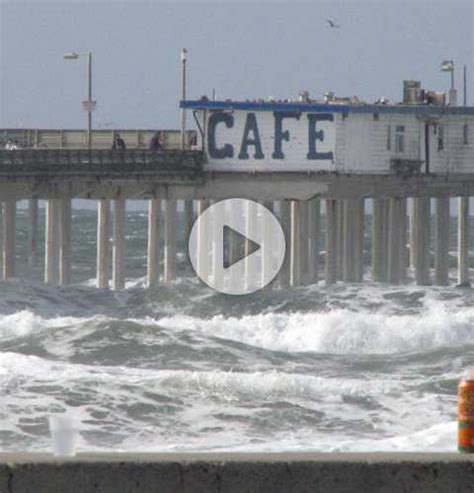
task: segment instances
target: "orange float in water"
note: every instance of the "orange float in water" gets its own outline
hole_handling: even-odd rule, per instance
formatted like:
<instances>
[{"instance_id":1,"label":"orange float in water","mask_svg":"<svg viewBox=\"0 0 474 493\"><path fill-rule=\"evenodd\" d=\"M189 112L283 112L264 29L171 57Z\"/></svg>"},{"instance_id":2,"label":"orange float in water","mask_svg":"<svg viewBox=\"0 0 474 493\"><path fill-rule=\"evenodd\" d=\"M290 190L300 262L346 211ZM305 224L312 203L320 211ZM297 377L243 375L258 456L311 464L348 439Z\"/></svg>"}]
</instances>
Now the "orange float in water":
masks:
<instances>
[{"instance_id":1,"label":"orange float in water","mask_svg":"<svg viewBox=\"0 0 474 493\"><path fill-rule=\"evenodd\" d=\"M474 453L474 371L471 371L469 377L461 380L458 389L458 451L465 453Z\"/></svg>"}]
</instances>

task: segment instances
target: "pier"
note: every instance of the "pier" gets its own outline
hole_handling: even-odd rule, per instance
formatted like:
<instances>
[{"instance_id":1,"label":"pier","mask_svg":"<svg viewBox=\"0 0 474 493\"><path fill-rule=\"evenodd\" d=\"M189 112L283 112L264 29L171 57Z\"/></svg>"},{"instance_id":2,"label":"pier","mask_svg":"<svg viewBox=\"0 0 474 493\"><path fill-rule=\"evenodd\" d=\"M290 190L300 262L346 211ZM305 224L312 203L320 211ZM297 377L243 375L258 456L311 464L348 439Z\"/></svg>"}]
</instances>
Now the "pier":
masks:
<instances>
[{"instance_id":1,"label":"pier","mask_svg":"<svg viewBox=\"0 0 474 493\"><path fill-rule=\"evenodd\" d=\"M18 240L15 233L16 209L19 201L28 201L29 229L27 244L29 263L38 262L38 200L46 201L44 281L50 284L67 284L71 282L72 245L77 239L71 237L72 199L97 200L97 288L124 289L128 261L124 256L124 229L127 201L148 200L148 230L146 280L148 286L177 279L177 237L188 237L194 220L211 202L238 197L261 202L278 217L286 236L287 255L273 288L286 288L323 281L329 284L371 281L399 285L413 278L417 285L447 285L449 281L450 199L457 198L457 285L469 286L469 197L474 195L474 108L418 105L365 105L248 103L184 101L182 107L193 111L198 130L185 132L183 147L179 131L160 131L163 150L148 150L148 142L157 130L118 130L126 142L126 150L111 150L113 131L92 131L92 149L87 148L87 132L78 130L0 129L0 148L9 137L18 141L19 150L0 150L0 199L2 203L2 279L15 278L15 252ZM184 231L177 231L177 213L184 214ZM159 237L165 241L161 252L158 247ZM112 256L107 255L112 242Z\"/></svg>"}]
</instances>

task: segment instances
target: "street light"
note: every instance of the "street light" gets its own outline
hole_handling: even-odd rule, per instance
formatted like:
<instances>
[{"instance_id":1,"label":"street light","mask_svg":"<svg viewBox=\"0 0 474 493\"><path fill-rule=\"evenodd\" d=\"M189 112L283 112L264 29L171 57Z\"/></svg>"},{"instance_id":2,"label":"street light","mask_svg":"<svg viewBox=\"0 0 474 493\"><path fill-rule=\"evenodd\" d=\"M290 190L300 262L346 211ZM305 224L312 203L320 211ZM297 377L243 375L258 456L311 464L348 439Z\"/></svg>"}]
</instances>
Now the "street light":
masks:
<instances>
[{"instance_id":1,"label":"street light","mask_svg":"<svg viewBox=\"0 0 474 493\"><path fill-rule=\"evenodd\" d=\"M90 151L91 148L92 112L95 107L95 101L92 101L92 52L88 51L83 53L71 52L64 54L63 58L67 60L77 60L79 57L84 56L88 58L88 100L84 101L83 105L88 114L87 141L88 147Z\"/></svg>"},{"instance_id":2,"label":"street light","mask_svg":"<svg viewBox=\"0 0 474 493\"><path fill-rule=\"evenodd\" d=\"M467 106L467 68L465 64L464 63L463 70L463 85L464 89L463 92L463 105L466 106Z\"/></svg>"},{"instance_id":3,"label":"street light","mask_svg":"<svg viewBox=\"0 0 474 493\"><path fill-rule=\"evenodd\" d=\"M184 47L181 52L182 72L182 101L185 101L186 97L186 67L187 55L187 51ZM184 150L185 146L185 138L186 120L186 116L185 109L181 107L181 149Z\"/></svg>"},{"instance_id":4,"label":"street light","mask_svg":"<svg viewBox=\"0 0 474 493\"><path fill-rule=\"evenodd\" d=\"M454 61L452 60L444 60L441 64L441 71L448 72L452 73L451 74L451 90L454 90Z\"/></svg>"},{"instance_id":5,"label":"street light","mask_svg":"<svg viewBox=\"0 0 474 493\"><path fill-rule=\"evenodd\" d=\"M63 58L66 59L78 59L79 57L79 55L78 54L74 52L72 52L64 54Z\"/></svg>"},{"instance_id":6,"label":"street light","mask_svg":"<svg viewBox=\"0 0 474 493\"><path fill-rule=\"evenodd\" d=\"M450 106L457 106L457 93L455 89L454 80L454 76L455 66L453 60L444 60L440 65L441 71L450 72L451 74L451 88L449 92L449 98L448 98ZM466 87L464 87L464 94L466 94Z\"/></svg>"}]
</instances>

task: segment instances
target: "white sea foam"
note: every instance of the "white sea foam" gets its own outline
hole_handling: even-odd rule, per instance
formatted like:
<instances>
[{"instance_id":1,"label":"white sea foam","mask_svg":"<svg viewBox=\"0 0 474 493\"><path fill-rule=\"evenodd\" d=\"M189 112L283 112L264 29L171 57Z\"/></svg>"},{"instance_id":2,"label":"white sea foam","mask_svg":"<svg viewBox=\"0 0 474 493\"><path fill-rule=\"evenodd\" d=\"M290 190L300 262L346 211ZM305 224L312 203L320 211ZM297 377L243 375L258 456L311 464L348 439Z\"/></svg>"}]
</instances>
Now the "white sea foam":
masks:
<instances>
[{"instance_id":1,"label":"white sea foam","mask_svg":"<svg viewBox=\"0 0 474 493\"><path fill-rule=\"evenodd\" d=\"M38 386L62 388L64 396L71 392L88 393L89 404L83 412L87 422L94 423L94 409L108 414L109 420L122 422L124 418L115 408L126 402L142 403L152 406L156 403L145 396L145 390L182 401L185 407L176 418L179 424L175 432L166 431L166 422L153 425L140 421L127 421L129 437L123 435L122 450L236 450L256 451L307 450L362 451L366 450L445 451L455 448L455 438L449 416L454 408L453 398L421 393L408 387L401 374L381 376L358 374L341 377L273 370L258 371L250 368L245 372L153 369L81 364L50 360L35 356L3 352L0 359L0 385L5 391L4 405L16 410L27 402L30 415L43 416L44 409L67 408L58 392L38 393ZM234 317L217 316L207 319L178 316L132 320L143 325L164 327L171 335L176 329L193 331L206 337L213 336L279 351L354 352L391 352L428 349L442 345L471 343L474 310L466 307L453 312L445 305L439 303L416 316L361 313L341 309L320 313L272 313ZM85 331L95 331L98 323L114 320L103 316L44 318L25 311L0 317L0 334L5 338L55 330L69 327L67 337L48 339L48 351L63 357L68 355L67 347ZM298 426L291 431L267 432L254 440L241 420L282 401L315 414L322 413L327 422L354 423L354 436L343 430L323 431L316 426ZM4 428L15 433L18 429L18 415L9 412ZM355 430L361 425L373 429L373 437L361 436ZM236 416L236 420L223 425L217 416L223 413ZM90 424L84 427L90 434L96 432L99 424ZM184 444L179 438L184 428L190 436ZM82 439L80 450L95 448ZM369 409L356 403L361 399L370 403ZM39 450L44 449L46 442L38 441L35 446ZM149 434L148 441L136 440L144 433ZM458 378L446 372L441 378ZM409 384L414 387L418 381L410 380Z\"/></svg>"},{"instance_id":2,"label":"white sea foam","mask_svg":"<svg viewBox=\"0 0 474 493\"><path fill-rule=\"evenodd\" d=\"M64 317L44 318L28 310L22 310L13 314L5 315L0 315L0 339L5 338L20 337L32 334L36 334L49 329L80 324L88 320L80 317Z\"/></svg>"},{"instance_id":3,"label":"white sea foam","mask_svg":"<svg viewBox=\"0 0 474 493\"><path fill-rule=\"evenodd\" d=\"M46 410L56 408L61 402L57 392L38 393L38 386L62 387L65 394L87 388L89 393L88 404L79 409L83 420L82 430L94 431L94 409L106 412L110 423L123 421L125 417L116 408L128 402L141 403L155 406L157 423L154 427L148 422L134 422L127 418L129 431L136 427L135 434L151 433L147 443L125 436L122 445L123 450L245 450L250 451L293 450L358 451L376 450L391 451L440 451L453 450L455 446L455 424L448 419L453 403L450 398L441 399L435 394L422 395L418 392L406 389L401 378L387 374L386 378L338 378L280 372L257 372L154 370L74 364L47 360L43 358L13 353L3 353L0 363L0 384L5 391L4 405L16 408L27 401L31 412L42 414ZM321 417L322 425L301 423L289 430L286 420L281 421L282 430L249 441L249 431L241 420L252 419L253 413L268 412L267 406L283 405L283 409L306 410L304 415ZM183 444L179 439L179 434L170 436L160 424L169 417L160 414L160 407L146 395L151 392L177 399L185 405L176 418L191 436ZM373 431L368 435L354 430L355 437L339 428L343 422L364 423ZM351 403L351 398L360 399L364 397L373 401L373 410ZM5 429L15 431L19 416L14 413L6 419ZM219 417L222 413L229 417L224 426ZM81 449L94 448L83 439ZM327 423L341 423L333 428ZM72 410L67 406L61 404L63 410Z\"/></svg>"},{"instance_id":4,"label":"white sea foam","mask_svg":"<svg viewBox=\"0 0 474 493\"><path fill-rule=\"evenodd\" d=\"M128 366L87 365L47 359L37 356L20 354L12 352L3 352L0 362L0 376L34 378L44 381L48 380L65 383L73 379L85 379L115 382L119 384L132 384L137 382L178 392L195 391L209 395L221 396L225 395L240 399L244 394L249 397L262 398L279 396L289 398L323 398L331 402L340 402L340 395L378 395L400 390L398 379L373 378L369 381L353 378L346 379L300 374L274 370L269 372L255 371L242 372L217 370L206 371L132 368Z\"/></svg>"},{"instance_id":5,"label":"white sea foam","mask_svg":"<svg viewBox=\"0 0 474 493\"><path fill-rule=\"evenodd\" d=\"M237 317L216 316L206 319L179 315L157 319L156 324L171 329L178 327L200 332L207 335L241 342L254 346L277 351L295 352L306 351L341 354L348 353L389 353L419 351L434 349L440 347L474 343L474 308L458 308L451 310L439 303L422 313L411 315L389 315L378 312L374 313L366 311L355 312L350 310L340 309L323 312L270 313Z\"/></svg>"}]
</instances>

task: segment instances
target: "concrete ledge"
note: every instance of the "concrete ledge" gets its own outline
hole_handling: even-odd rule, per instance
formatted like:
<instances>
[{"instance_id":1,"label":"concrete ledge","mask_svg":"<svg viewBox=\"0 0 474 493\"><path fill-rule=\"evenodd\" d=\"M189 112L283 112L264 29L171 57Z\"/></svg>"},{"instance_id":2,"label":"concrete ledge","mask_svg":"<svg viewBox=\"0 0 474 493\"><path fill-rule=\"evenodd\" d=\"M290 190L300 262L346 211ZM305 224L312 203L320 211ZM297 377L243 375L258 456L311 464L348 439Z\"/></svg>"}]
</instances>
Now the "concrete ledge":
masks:
<instances>
[{"instance_id":1,"label":"concrete ledge","mask_svg":"<svg viewBox=\"0 0 474 493\"><path fill-rule=\"evenodd\" d=\"M326 492L330 493L351 492L368 493L372 492L461 493L474 493L474 456L455 454L386 454L382 453L360 454L316 454L312 453L250 454L203 454L82 454L70 459L58 459L46 454L0 454L0 493L159 493L256 492Z\"/></svg>"}]
</instances>

